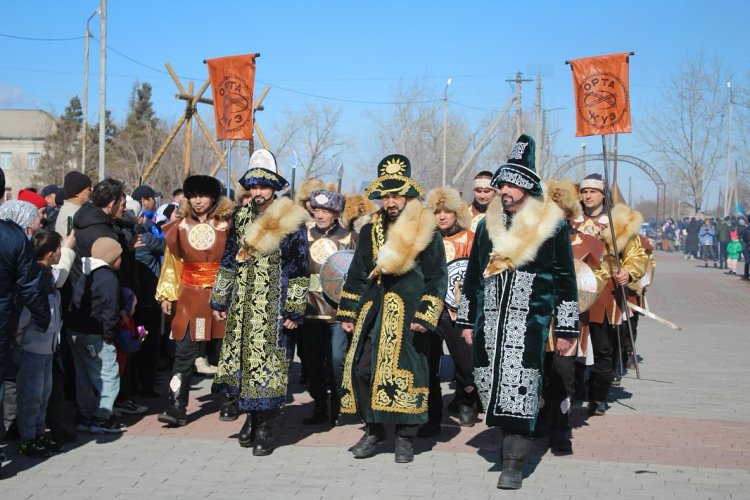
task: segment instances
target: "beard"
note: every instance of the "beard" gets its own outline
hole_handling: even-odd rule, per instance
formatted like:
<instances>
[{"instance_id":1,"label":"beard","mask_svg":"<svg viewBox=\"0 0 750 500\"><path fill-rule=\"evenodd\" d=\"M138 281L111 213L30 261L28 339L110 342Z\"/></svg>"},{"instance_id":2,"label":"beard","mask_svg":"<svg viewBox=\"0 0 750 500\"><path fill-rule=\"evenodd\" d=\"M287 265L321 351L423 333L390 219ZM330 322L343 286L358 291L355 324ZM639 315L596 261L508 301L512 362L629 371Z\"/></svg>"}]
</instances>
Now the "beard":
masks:
<instances>
[{"instance_id":1,"label":"beard","mask_svg":"<svg viewBox=\"0 0 750 500\"><path fill-rule=\"evenodd\" d=\"M391 222L395 221L399 216L403 210L404 209L400 209L397 207L391 207L389 208L385 208L384 210L387 217Z\"/></svg>"},{"instance_id":2,"label":"beard","mask_svg":"<svg viewBox=\"0 0 750 500\"><path fill-rule=\"evenodd\" d=\"M519 198L521 199L515 200L510 196L506 195L502 195L501 200L504 210L512 212L516 209L522 204L526 197Z\"/></svg>"}]
</instances>

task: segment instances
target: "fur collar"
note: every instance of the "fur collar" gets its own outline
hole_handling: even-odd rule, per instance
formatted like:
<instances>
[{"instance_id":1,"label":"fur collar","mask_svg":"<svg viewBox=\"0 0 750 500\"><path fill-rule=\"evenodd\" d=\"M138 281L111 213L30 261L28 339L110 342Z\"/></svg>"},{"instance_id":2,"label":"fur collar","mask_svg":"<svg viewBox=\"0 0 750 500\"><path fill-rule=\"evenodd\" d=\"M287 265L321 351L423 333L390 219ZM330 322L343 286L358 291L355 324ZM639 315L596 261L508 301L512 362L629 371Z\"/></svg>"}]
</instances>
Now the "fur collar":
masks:
<instances>
[{"instance_id":1,"label":"fur collar","mask_svg":"<svg viewBox=\"0 0 750 500\"><path fill-rule=\"evenodd\" d=\"M237 257L238 262L243 262L251 256L257 257L269 254L278 249L283 238L297 230L300 226L309 220L310 216L308 212L288 198L283 197L274 201L271 205L261 216L257 216L246 228Z\"/></svg>"},{"instance_id":2,"label":"fur collar","mask_svg":"<svg viewBox=\"0 0 750 500\"><path fill-rule=\"evenodd\" d=\"M578 186L567 180L559 179L545 181L543 185L544 193L554 200L563 211L566 219L574 220L583 213L581 202L580 194L578 190Z\"/></svg>"},{"instance_id":3,"label":"fur collar","mask_svg":"<svg viewBox=\"0 0 750 500\"><path fill-rule=\"evenodd\" d=\"M499 196L495 197L489 206L485 219L486 228L492 247L489 263L483 275L487 277L500 273L508 269L515 270L534 260L541 245L556 232L559 224L563 219L563 211L550 196L546 195L542 198L536 197L528 197L523 207L513 217L510 225L506 230L504 222L504 213Z\"/></svg>"},{"instance_id":4,"label":"fur collar","mask_svg":"<svg viewBox=\"0 0 750 500\"><path fill-rule=\"evenodd\" d=\"M210 213L210 218L218 221L229 221L231 218L235 208L235 204L229 199L224 196L221 196L218 201L211 214ZM179 217L184 219L190 215L190 205L188 200L179 207Z\"/></svg>"},{"instance_id":5,"label":"fur collar","mask_svg":"<svg viewBox=\"0 0 750 500\"><path fill-rule=\"evenodd\" d=\"M616 240L618 251L622 252L628 240L635 235L640 234L640 229L643 222L643 216L637 211L624 204L615 204L611 210L613 228L614 226ZM610 230L607 228L602 231L602 236L605 243L610 254L612 253L611 243L612 239L612 235Z\"/></svg>"},{"instance_id":6,"label":"fur collar","mask_svg":"<svg viewBox=\"0 0 750 500\"><path fill-rule=\"evenodd\" d=\"M417 256L431 243L436 227L436 222L432 211L424 207L418 199L410 199L402 212L394 223L390 225L387 231L384 245L379 250L374 268L369 277L374 277L385 274L396 275L403 275L415 267Z\"/></svg>"}]
</instances>

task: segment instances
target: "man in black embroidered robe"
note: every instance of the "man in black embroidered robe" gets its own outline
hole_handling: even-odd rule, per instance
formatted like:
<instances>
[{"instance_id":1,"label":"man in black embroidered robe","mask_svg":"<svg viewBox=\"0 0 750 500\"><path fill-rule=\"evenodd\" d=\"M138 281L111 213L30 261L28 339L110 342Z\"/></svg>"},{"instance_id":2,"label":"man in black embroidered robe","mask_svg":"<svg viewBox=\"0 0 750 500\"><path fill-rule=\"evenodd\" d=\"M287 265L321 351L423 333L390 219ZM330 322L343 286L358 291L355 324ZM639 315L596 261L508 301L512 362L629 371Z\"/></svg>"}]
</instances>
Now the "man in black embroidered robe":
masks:
<instances>
[{"instance_id":1,"label":"man in black embroidered robe","mask_svg":"<svg viewBox=\"0 0 750 500\"><path fill-rule=\"evenodd\" d=\"M513 147L509 160L498 169L491 183L500 190L477 228L464 284L464 293L459 307L457 324L464 327L464 338L474 345L474 373L476 386L485 411L487 425L501 427L503 434L503 470L497 488L516 489L521 487L523 468L529 453L541 396L545 343L551 327L557 338L556 350L567 352L579 335L577 289L572 250L562 211L551 198L545 197L534 164L534 141L523 134Z\"/></svg>"}]
</instances>

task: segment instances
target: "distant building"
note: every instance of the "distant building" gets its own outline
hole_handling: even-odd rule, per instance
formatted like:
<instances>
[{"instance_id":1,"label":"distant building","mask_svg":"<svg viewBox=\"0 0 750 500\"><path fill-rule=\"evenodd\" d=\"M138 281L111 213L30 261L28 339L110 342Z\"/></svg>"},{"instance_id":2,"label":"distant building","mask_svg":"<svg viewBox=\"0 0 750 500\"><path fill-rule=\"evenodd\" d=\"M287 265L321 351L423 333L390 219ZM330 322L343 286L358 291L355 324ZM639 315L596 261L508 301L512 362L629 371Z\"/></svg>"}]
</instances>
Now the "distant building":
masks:
<instances>
[{"instance_id":1,"label":"distant building","mask_svg":"<svg viewBox=\"0 0 750 500\"><path fill-rule=\"evenodd\" d=\"M19 190L31 184L43 151L45 138L53 129L55 125L55 119L47 112L40 110L8 109L0 109L0 166L6 175L6 188L5 199L14 198Z\"/></svg>"}]
</instances>

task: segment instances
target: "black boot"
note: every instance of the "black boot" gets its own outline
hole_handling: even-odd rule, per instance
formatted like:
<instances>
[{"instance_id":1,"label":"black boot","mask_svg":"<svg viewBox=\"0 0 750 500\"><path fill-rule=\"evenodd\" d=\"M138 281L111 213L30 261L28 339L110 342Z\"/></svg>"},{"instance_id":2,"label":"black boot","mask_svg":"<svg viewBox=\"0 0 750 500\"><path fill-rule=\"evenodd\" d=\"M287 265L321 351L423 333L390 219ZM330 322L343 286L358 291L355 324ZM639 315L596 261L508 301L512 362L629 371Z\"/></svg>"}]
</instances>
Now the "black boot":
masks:
<instances>
[{"instance_id":1,"label":"black boot","mask_svg":"<svg viewBox=\"0 0 750 500\"><path fill-rule=\"evenodd\" d=\"M219 420L222 421L233 421L238 419L239 415L239 407L237 398L232 395L228 393L224 393L220 411Z\"/></svg>"},{"instance_id":2,"label":"black boot","mask_svg":"<svg viewBox=\"0 0 750 500\"><path fill-rule=\"evenodd\" d=\"M273 432L274 422L279 413L279 410L268 410L266 411L258 411L256 414L257 424L257 428L253 450L253 456L266 456L271 454L273 450Z\"/></svg>"},{"instance_id":3,"label":"black boot","mask_svg":"<svg viewBox=\"0 0 750 500\"><path fill-rule=\"evenodd\" d=\"M552 451L561 454L567 454L572 453L572 431L570 423L570 412L563 413L559 406L555 408L551 408L552 420L550 423L549 446Z\"/></svg>"},{"instance_id":4,"label":"black boot","mask_svg":"<svg viewBox=\"0 0 750 500\"><path fill-rule=\"evenodd\" d=\"M380 429L373 428L368 425L364 435L350 450L355 458L359 459L366 458L373 456L377 450L379 444L386 439L385 433Z\"/></svg>"},{"instance_id":5,"label":"black boot","mask_svg":"<svg viewBox=\"0 0 750 500\"><path fill-rule=\"evenodd\" d=\"M523 473L523 469L529 454L531 447L532 441L531 437L515 434L509 434L504 437L503 442L502 455L503 459L502 468L502 472L497 484L497 488L502 489L520 489L522 485Z\"/></svg>"},{"instance_id":6,"label":"black boot","mask_svg":"<svg viewBox=\"0 0 750 500\"><path fill-rule=\"evenodd\" d=\"M305 425L314 425L327 422L329 419L327 408L327 400L322 399L318 399L314 401L313 413L309 416L304 418L302 423Z\"/></svg>"},{"instance_id":7,"label":"black boot","mask_svg":"<svg viewBox=\"0 0 750 500\"><path fill-rule=\"evenodd\" d=\"M175 373L170 383L169 406L156 418L161 422L173 426L183 426L187 424L186 408L188 401L190 386L190 372L186 373ZM176 391L171 389L175 384L177 387Z\"/></svg>"},{"instance_id":8,"label":"black boot","mask_svg":"<svg viewBox=\"0 0 750 500\"><path fill-rule=\"evenodd\" d=\"M461 427L473 427L475 424L477 416L477 412L476 408L472 405L461 405L459 409L459 423Z\"/></svg>"},{"instance_id":9,"label":"black boot","mask_svg":"<svg viewBox=\"0 0 750 500\"><path fill-rule=\"evenodd\" d=\"M239 433L238 439L240 446L245 448L252 447L255 442L257 426L256 411L251 411L246 416L246 420Z\"/></svg>"},{"instance_id":10,"label":"black boot","mask_svg":"<svg viewBox=\"0 0 750 500\"><path fill-rule=\"evenodd\" d=\"M414 457L413 438L404 436L398 436L397 434L395 442L395 463L409 463L413 461Z\"/></svg>"}]
</instances>

